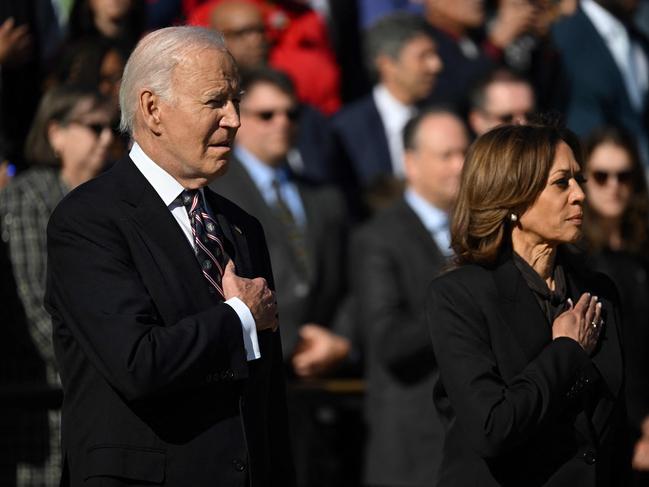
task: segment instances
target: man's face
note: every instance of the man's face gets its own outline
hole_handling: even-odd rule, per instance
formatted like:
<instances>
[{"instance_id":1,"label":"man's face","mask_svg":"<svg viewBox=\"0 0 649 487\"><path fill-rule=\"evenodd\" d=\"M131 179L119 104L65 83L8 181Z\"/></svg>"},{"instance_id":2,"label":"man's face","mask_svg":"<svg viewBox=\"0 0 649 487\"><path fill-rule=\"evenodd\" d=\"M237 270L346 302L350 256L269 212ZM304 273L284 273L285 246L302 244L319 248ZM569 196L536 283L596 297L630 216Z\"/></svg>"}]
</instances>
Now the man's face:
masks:
<instances>
[{"instance_id":1,"label":"man's face","mask_svg":"<svg viewBox=\"0 0 649 487\"><path fill-rule=\"evenodd\" d=\"M271 83L259 82L247 90L241 105L241 127L236 142L252 153L263 162L272 166L282 163L292 146L295 129L295 122L297 115L297 105L295 99L282 91Z\"/></svg>"},{"instance_id":2,"label":"man's face","mask_svg":"<svg viewBox=\"0 0 649 487\"><path fill-rule=\"evenodd\" d=\"M448 212L454 204L459 189L461 173L465 155L468 145L468 138L463 124L454 116L442 113L428 115L420 124L415 139L415 148L406 151L405 158L407 180L410 187L436 207Z\"/></svg>"},{"instance_id":3,"label":"man's face","mask_svg":"<svg viewBox=\"0 0 649 487\"><path fill-rule=\"evenodd\" d=\"M396 60L388 58L384 72L390 79L383 81L390 83L403 93L403 97L407 103L414 103L427 97L432 92L437 75L442 70L442 63L437 53L435 43L426 34L415 37L405 44Z\"/></svg>"},{"instance_id":4,"label":"man's face","mask_svg":"<svg viewBox=\"0 0 649 487\"><path fill-rule=\"evenodd\" d=\"M490 84L487 88L485 94L485 108L472 111L470 119L473 130L480 135L499 125L509 123L518 123L523 124L527 123L529 115L534 109L534 94L529 84L518 81L500 81Z\"/></svg>"},{"instance_id":5,"label":"man's face","mask_svg":"<svg viewBox=\"0 0 649 487\"><path fill-rule=\"evenodd\" d=\"M224 35L228 49L238 64L244 68L251 68L262 65L266 62L268 51L268 41L266 35L264 20L260 11L256 6L245 2L228 1L217 6L212 13L211 26Z\"/></svg>"},{"instance_id":6,"label":"man's face","mask_svg":"<svg viewBox=\"0 0 649 487\"><path fill-rule=\"evenodd\" d=\"M157 143L163 155L168 171L177 178L191 182L192 186L198 187L206 185L225 170L235 135L240 125L239 116L239 79L234 61L227 51L212 49L197 49L190 52L175 69L172 75L172 99L159 101L159 134Z\"/></svg>"}]
</instances>

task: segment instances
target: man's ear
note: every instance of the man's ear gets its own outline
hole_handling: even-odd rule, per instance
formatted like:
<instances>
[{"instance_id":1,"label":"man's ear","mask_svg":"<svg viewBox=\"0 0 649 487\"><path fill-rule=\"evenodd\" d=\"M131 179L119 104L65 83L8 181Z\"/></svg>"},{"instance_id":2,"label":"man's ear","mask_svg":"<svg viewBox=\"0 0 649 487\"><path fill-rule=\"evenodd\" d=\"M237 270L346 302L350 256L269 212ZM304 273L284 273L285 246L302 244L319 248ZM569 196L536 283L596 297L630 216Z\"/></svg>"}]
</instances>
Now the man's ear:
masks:
<instances>
[{"instance_id":1,"label":"man's ear","mask_svg":"<svg viewBox=\"0 0 649 487\"><path fill-rule=\"evenodd\" d=\"M374 63L379 79L385 79L391 75L395 68L396 63L394 59L387 55L383 54L379 54L375 59Z\"/></svg>"},{"instance_id":2,"label":"man's ear","mask_svg":"<svg viewBox=\"0 0 649 487\"><path fill-rule=\"evenodd\" d=\"M417 155L416 151L412 149L405 149L403 154L404 170L407 181L417 181L419 172L418 164Z\"/></svg>"},{"instance_id":3,"label":"man's ear","mask_svg":"<svg viewBox=\"0 0 649 487\"><path fill-rule=\"evenodd\" d=\"M153 92L147 89L140 91L138 108L144 125L153 133L159 136L162 132L161 115L161 98Z\"/></svg>"},{"instance_id":4,"label":"man's ear","mask_svg":"<svg viewBox=\"0 0 649 487\"><path fill-rule=\"evenodd\" d=\"M468 115L468 121L471 128L475 134L480 134L486 132L486 123L482 114L478 109L472 109Z\"/></svg>"}]
</instances>

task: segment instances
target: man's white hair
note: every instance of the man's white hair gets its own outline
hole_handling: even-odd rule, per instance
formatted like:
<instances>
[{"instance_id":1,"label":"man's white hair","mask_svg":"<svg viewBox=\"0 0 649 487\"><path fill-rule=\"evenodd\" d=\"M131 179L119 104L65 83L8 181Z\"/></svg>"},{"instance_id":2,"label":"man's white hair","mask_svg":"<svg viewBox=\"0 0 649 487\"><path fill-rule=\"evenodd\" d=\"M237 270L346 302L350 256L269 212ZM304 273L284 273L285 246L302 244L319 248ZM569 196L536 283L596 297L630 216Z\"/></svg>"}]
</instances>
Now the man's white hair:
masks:
<instances>
[{"instance_id":1,"label":"man's white hair","mask_svg":"<svg viewBox=\"0 0 649 487\"><path fill-rule=\"evenodd\" d=\"M155 31L142 38L130 56L126 64L123 75L119 95L119 102L121 111L120 130L130 135L134 132L135 112L138 106L140 89L147 88L162 98L168 101L173 99L172 86L172 76L174 68L183 60L190 51L201 48L212 48L222 50L226 50L224 39L220 33L212 29L190 26L166 27Z\"/></svg>"}]
</instances>

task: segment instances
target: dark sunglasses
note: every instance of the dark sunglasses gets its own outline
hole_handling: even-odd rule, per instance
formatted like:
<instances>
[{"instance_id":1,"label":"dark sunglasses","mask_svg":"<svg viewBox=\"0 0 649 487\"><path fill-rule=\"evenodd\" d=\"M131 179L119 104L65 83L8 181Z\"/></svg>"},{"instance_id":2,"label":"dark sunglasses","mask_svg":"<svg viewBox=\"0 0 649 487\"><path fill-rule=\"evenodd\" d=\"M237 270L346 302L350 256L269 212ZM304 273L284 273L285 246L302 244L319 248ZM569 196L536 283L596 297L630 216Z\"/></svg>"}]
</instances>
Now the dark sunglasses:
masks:
<instances>
[{"instance_id":1,"label":"dark sunglasses","mask_svg":"<svg viewBox=\"0 0 649 487\"><path fill-rule=\"evenodd\" d=\"M74 121L70 123L74 123L80 125L89 129L98 137L106 130L111 130L114 134L115 130L114 125L102 123L88 123L80 121Z\"/></svg>"},{"instance_id":2,"label":"dark sunglasses","mask_svg":"<svg viewBox=\"0 0 649 487\"><path fill-rule=\"evenodd\" d=\"M630 184L632 177L632 172L631 170L617 172L613 171L593 171L592 174L593 179L598 185L602 186L607 184L609 177L613 177L617 180L619 184Z\"/></svg>"},{"instance_id":3,"label":"dark sunglasses","mask_svg":"<svg viewBox=\"0 0 649 487\"><path fill-rule=\"evenodd\" d=\"M270 121L277 115L283 114L292 122L296 121L299 116L299 108L294 108L287 110L273 110L251 111L247 112L263 121Z\"/></svg>"},{"instance_id":4,"label":"dark sunglasses","mask_svg":"<svg viewBox=\"0 0 649 487\"><path fill-rule=\"evenodd\" d=\"M501 123L506 124L510 124L516 119L523 118L528 121L532 116L534 112L525 112L527 113L520 114L508 113L500 115L494 115L494 117L498 119Z\"/></svg>"}]
</instances>

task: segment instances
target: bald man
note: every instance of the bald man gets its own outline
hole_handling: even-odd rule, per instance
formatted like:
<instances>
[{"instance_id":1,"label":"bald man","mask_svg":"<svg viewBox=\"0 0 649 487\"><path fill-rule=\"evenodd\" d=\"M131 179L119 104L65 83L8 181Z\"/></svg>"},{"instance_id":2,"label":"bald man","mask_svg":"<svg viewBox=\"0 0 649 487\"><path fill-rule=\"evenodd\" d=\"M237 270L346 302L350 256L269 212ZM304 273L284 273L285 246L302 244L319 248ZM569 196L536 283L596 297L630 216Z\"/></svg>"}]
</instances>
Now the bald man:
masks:
<instances>
[{"instance_id":1,"label":"bald man","mask_svg":"<svg viewBox=\"0 0 649 487\"><path fill-rule=\"evenodd\" d=\"M245 0L225 0L217 5L212 11L210 21L210 27L219 31L224 35L228 49L235 59L240 67L247 69L258 67L266 63L268 54L268 44L262 12L256 4Z\"/></svg>"}]
</instances>

